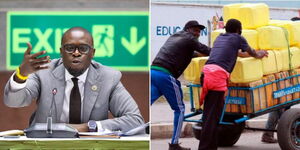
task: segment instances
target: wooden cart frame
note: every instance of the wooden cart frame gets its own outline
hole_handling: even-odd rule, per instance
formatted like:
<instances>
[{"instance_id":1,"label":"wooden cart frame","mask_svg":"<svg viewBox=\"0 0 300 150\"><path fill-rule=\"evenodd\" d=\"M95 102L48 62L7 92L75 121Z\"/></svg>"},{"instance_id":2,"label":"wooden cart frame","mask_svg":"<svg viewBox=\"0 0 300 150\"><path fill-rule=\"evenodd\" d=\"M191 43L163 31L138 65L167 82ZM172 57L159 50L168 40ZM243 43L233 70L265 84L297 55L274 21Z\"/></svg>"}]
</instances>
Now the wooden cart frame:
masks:
<instances>
[{"instance_id":1,"label":"wooden cart frame","mask_svg":"<svg viewBox=\"0 0 300 150\"><path fill-rule=\"evenodd\" d=\"M238 140L244 128L245 129L257 130L268 131L272 131L277 132L278 140L280 147L284 150L296 150L300 149L300 109L296 108L292 108L287 110L281 115L280 120L278 124L277 130L272 130L257 128L253 128L245 127L245 121L268 113L282 109L290 108L292 106L300 103L300 98L296 98L267 108L255 111L254 106L254 102L252 101L252 105L253 113L235 113L225 112L227 104L233 104L246 105L246 100L244 97L232 96L230 94L232 90L242 91L246 91L251 94L251 99L254 100L254 96L253 91L259 88L267 86L271 84L276 83L283 81L296 79L298 80L297 84L281 89L273 91L272 95L274 99L279 98L299 92L300 92L300 85L299 78L300 74L296 74L285 78L280 79L257 86L253 87L228 87L228 93L225 99L225 103L220 121L220 127L218 128L219 134L223 138L219 140L219 146L231 146L235 144ZM199 140L201 132L202 119L189 119L192 117L202 114L202 109L196 109L195 107L192 87L202 87L198 84L189 84L191 108L192 113L185 115L184 121L189 122L194 122L198 123L193 126L194 135Z\"/></svg>"}]
</instances>

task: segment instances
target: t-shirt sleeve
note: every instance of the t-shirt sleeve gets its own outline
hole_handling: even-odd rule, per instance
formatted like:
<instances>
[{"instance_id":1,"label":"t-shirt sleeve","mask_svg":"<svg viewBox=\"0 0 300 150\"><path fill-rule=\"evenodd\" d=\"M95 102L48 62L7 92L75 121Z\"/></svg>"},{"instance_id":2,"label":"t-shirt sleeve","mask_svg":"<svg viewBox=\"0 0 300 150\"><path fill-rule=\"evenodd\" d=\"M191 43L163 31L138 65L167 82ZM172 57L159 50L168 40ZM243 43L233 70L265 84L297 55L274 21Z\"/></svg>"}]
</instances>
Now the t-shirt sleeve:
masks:
<instances>
[{"instance_id":1,"label":"t-shirt sleeve","mask_svg":"<svg viewBox=\"0 0 300 150\"><path fill-rule=\"evenodd\" d=\"M241 51L244 52L250 47L248 44L247 40L242 36L240 36L240 45L239 49L243 50Z\"/></svg>"}]
</instances>

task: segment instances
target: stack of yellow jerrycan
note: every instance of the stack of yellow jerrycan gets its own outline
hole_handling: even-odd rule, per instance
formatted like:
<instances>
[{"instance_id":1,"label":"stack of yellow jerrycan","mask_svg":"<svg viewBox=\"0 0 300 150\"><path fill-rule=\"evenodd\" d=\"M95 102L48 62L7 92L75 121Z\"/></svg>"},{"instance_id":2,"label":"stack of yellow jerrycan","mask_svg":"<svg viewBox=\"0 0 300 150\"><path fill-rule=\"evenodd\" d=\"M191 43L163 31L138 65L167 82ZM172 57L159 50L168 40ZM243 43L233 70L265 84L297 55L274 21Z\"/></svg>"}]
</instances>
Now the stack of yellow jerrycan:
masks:
<instances>
[{"instance_id":1,"label":"stack of yellow jerrycan","mask_svg":"<svg viewBox=\"0 0 300 150\"><path fill-rule=\"evenodd\" d=\"M246 99L246 104L227 104L226 108L226 112L238 113L242 113L246 114L255 112L293 99L300 98L300 94L296 93L276 98L274 98L274 91L286 88L300 83L300 77L288 79L265 85L267 83L280 79L295 75L300 73L300 21L295 22L286 20L269 20L269 8L265 3L247 4L231 4L223 6L223 14L224 22L232 18L240 20L243 28L242 35L253 49L260 50L268 50L269 56L262 59L257 59L252 57L242 58L238 57L236 64L232 73L231 73L229 86L240 87L255 87L260 85L264 85L251 91L241 90L230 90L230 96L243 97ZM194 84L200 84L200 77L203 67L208 59L208 57L199 57L193 59L187 68L184 73L184 78ZM201 88L197 87L193 87L193 96L196 110L200 108L198 101L201 95ZM212 46L217 37L226 31L223 29L218 29L211 32L211 39Z\"/></svg>"}]
</instances>

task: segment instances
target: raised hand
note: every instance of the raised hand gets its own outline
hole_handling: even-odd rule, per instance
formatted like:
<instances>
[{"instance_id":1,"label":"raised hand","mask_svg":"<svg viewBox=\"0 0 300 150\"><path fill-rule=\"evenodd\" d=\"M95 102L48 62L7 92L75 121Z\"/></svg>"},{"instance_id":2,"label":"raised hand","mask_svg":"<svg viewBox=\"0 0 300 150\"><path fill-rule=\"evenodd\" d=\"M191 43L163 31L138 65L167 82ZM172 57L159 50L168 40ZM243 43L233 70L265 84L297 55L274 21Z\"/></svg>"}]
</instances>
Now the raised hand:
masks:
<instances>
[{"instance_id":1,"label":"raised hand","mask_svg":"<svg viewBox=\"0 0 300 150\"><path fill-rule=\"evenodd\" d=\"M38 56L40 56L46 53L46 51L42 51L32 54L31 55L32 45L29 43L27 43L27 47L28 47L24 54L23 62L22 63L19 67L20 71L20 74L23 76L28 76L30 74L43 69L47 69L49 67L47 66L42 66L50 62L50 58L49 56L45 56L38 58Z\"/></svg>"}]
</instances>

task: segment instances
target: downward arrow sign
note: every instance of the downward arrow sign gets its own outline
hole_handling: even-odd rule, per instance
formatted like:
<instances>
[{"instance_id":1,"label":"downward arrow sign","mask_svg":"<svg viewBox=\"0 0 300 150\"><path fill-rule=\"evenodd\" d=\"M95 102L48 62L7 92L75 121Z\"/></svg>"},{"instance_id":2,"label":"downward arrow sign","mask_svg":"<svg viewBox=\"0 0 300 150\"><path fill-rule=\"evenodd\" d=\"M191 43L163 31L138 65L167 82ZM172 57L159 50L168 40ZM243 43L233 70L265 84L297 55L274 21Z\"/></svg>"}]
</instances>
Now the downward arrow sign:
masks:
<instances>
[{"instance_id":1,"label":"downward arrow sign","mask_svg":"<svg viewBox=\"0 0 300 150\"><path fill-rule=\"evenodd\" d=\"M133 55L134 55L139 52L142 48L143 47L145 46L146 42L146 38L144 37L142 37L138 42L137 37L138 39L137 27L132 26L130 29L130 41L129 41L124 37L121 38L121 42L124 47Z\"/></svg>"}]
</instances>

